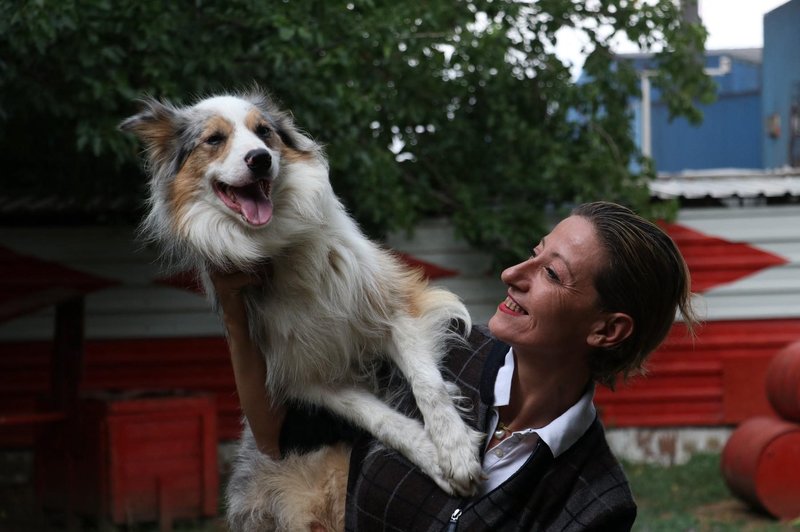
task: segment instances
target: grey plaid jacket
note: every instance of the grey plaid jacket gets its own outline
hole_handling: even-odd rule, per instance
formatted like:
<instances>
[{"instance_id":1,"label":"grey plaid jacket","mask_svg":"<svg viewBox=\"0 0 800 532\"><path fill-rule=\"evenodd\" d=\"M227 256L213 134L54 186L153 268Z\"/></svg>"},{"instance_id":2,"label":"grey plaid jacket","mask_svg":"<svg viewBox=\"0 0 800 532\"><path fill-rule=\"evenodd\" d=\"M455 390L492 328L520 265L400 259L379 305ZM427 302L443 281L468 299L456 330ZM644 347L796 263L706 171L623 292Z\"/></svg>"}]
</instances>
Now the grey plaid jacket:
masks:
<instances>
[{"instance_id":1,"label":"grey plaid jacket","mask_svg":"<svg viewBox=\"0 0 800 532\"><path fill-rule=\"evenodd\" d=\"M607 445L602 424L596 419L585 434L567 451L555 459L544 442L538 442L533 453L520 470L498 488L480 498L462 499L447 495L417 468L399 454L380 446L373 439L363 438L353 448L347 498L346 530L350 532L445 531L583 531L587 530L630 531L636 515L636 507L624 473ZM469 346L450 350L442 371L446 378L456 383L471 401L470 424L485 431L497 373L504 361L508 346L492 338L484 328L477 327L471 332ZM413 415L415 406L411 404L405 410Z\"/></svg>"}]
</instances>

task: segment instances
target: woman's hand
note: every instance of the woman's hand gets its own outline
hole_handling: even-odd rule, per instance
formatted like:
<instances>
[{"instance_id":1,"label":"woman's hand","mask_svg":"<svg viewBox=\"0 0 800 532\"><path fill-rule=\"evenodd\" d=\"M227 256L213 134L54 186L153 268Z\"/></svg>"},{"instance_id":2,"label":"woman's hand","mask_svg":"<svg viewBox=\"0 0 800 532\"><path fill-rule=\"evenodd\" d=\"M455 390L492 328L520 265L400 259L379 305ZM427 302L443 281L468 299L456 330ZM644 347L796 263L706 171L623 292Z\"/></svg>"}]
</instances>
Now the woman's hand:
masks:
<instances>
[{"instance_id":1,"label":"woman's hand","mask_svg":"<svg viewBox=\"0 0 800 532\"><path fill-rule=\"evenodd\" d=\"M261 452L274 458L280 457L279 438L286 410L280 405L273 404L265 388L266 374L267 368L263 357L258 347L253 342L249 332L246 308L242 292L246 287L261 284L262 280L257 275L240 272L231 273L211 272L210 277L220 306L232 363L236 385L242 409Z\"/></svg>"},{"instance_id":2,"label":"woman's hand","mask_svg":"<svg viewBox=\"0 0 800 532\"><path fill-rule=\"evenodd\" d=\"M263 282L257 275L243 272L228 273L213 271L209 274L216 294L217 301L223 313L224 324L227 330L229 325L239 328L247 326L246 311L242 292L246 287L259 285Z\"/></svg>"}]
</instances>

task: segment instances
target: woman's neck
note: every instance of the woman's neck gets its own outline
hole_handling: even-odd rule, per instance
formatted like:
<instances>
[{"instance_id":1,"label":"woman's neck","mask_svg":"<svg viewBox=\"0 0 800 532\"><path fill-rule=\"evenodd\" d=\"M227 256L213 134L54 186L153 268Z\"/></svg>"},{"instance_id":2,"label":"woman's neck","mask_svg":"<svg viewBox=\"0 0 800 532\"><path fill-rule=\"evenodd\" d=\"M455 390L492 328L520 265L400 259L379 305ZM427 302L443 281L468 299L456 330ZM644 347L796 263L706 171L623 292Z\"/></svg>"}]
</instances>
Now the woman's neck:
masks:
<instances>
[{"instance_id":1,"label":"woman's neck","mask_svg":"<svg viewBox=\"0 0 800 532\"><path fill-rule=\"evenodd\" d=\"M585 391L590 380L588 365L569 363L566 359L551 365L545 358L521 357L515 353L515 370L512 378L511 391L508 405L500 408L500 419L514 430L525 428L537 428L545 426L561 415L578 401Z\"/></svg>"}]
</instances>

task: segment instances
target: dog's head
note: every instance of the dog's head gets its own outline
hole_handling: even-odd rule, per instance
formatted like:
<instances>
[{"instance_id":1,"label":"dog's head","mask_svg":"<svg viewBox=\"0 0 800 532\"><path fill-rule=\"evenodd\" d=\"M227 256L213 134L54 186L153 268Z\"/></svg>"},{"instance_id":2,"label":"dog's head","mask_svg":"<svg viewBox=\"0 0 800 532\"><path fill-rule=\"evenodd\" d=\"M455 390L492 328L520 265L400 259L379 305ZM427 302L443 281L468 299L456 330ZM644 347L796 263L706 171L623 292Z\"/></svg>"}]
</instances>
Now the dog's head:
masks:
<instances>
[{"instance_id":1,"label":"dog's head","mask_svg":"<svg viewBox=\"0 0 800 532\"><path fill-rule=\"evenodd\" d=\"M239 267L264 259L265 249L257 244L265 240L264 234L271 233L272 241L286 233L285 223L277 219L297 217L297 201L286 201L283 197L291 187L292 167L305 167L303 174L314 176L327 184L327 168L320 147L296 129L290 116L277 108L271 100L259 91L250 94L217 96L204 99L189 107L179 107L152 99L142 100L143 108L139 113L122 122L121 129L135 133L145 145L150 179L150 210L143 226L149 235L180 249L172 249L173 254L186 254L187 249L224 268L232 264ZM295 212L287 212L293 203Z\"/></svg>"}]
</instances>

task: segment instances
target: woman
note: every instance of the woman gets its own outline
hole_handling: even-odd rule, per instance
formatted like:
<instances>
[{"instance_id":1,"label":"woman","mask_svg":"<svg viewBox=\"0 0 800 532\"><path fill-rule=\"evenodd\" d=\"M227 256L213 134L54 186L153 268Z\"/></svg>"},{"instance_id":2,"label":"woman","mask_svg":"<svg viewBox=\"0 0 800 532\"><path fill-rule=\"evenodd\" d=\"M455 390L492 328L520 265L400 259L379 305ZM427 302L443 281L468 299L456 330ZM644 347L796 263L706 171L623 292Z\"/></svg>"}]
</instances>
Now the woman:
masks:
<instances>
[{"instance_id":1,"label":"woman","mask_svg":"<svg viewBox=\"0 0 800 532\"><path fill-rule=\"evenodd\" d=\"M346 528L350 530L468 530L630 530L637 511L624 474L609 449L592 401L595 382L610 385L641 370L648 355L663 341L678 311L691 329L693 323L688 268L673 242L661 229L618 204L599 202L579 206L533 249L530 259L504 271L501 277L508 287L507 296L488 323L489 331L474 329L468 346L451 350L442 373L460 386L471 410L470 422L487 433L483 464L486 477L477 496L467 501L446 494L396 452L369 453L374 443L368 438L359 439L352 452L347 499ZM264 368L254 348L241 336L244 319L235 286L216 280L230 338L232 356L243 408L263 452L277 453L283 410L268 403L263 391ZM245 373L246 364L256 365Z\"/></svg>"}]
</instances>

